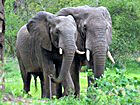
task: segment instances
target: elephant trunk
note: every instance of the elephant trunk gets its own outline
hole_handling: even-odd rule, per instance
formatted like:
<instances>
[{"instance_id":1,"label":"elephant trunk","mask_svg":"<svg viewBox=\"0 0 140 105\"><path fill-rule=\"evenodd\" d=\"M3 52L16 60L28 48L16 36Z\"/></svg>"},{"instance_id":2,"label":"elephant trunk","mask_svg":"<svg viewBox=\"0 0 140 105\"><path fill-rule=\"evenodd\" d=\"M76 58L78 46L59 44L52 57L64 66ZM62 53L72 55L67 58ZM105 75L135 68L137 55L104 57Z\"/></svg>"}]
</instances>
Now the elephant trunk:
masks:
<instances>
[{"instance_id":1,"label":"elephant trunk","mask_svg":"<svg viewBox=\"0 0 140 105\"><path fill-rule=\"evenodd\" d=\"M65 40L63 40L65 44L66 45L62 47L60 46L63 50L64 54L63 52L63 58L60 72L58 78L52 78L52 81L56 83L60 83L67 77L69 69L70 69L74 56L75 53L77 49L76 45L74 40L70 40L74 38L65 38ZM62 52L61 50L60 52Z\"/></svg>"},{"instance_id":2,"label":"elephant trunk","mask_svg":"<svg viewBox=\"0 0 140 105\"><path fill-rule=\"evenodd\" d=\"M60 83L67 77L69 69L70 69L74 56L74 52L76 51L72 52L74 51L70 52L71 51L67 52L64 52L63 59L60 72L59 77L57 79L53 79L54 82L56 83Z\"/></svg>"},{"instance_id":3,"label":"elephant trunk","mask_svg":"<svg viewBox=\"0 0 140 105\"><path fill-rule=\"evenodd\" d=\"M98 52L93 56L94 64L94 74L95 78L99 78L100 77L104 74L104 70L106 57L106 53L104 52Z\"/></svg>"},{"instance_id":4,"label":"elephant trunk","mask_svg":"<svg viewBox=\"0 0 140 105\"><path fill-rule=\"evenodd\" d=\"M94 53L93 54L94 68L94 72L95 78L97 78L101 77L104 73L105 63L106 57L107 47L105 38L103 38L105 37L101 38L98 40L97 40L96 44L93 45L95 45L93 49Z\"/></svg>"}]
</instances>

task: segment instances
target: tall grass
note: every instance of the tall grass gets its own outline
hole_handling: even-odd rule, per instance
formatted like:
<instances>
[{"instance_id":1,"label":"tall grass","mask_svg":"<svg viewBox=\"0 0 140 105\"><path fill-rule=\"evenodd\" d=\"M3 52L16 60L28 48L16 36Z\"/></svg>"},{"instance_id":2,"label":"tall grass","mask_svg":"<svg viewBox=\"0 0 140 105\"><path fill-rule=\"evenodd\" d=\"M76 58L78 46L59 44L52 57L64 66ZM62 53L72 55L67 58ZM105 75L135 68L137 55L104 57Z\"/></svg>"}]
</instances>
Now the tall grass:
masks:
<instances>
[{"instance_id":1,"label":"tall grass","mask_svg":"<svg viewBox=\"0 0 140 105\"><path fill-rule=\"evenodd\" d=\"M72 95L64 97L60 99L56 99L55 96L52 100L46 99L40 99L41 95L39 79L38 82L38 90L36 93L35 89L34 82L33 78L31 84L31 89L30 94L32 95L28 95L23 92L23 85L22 80L20 75L20 71L18 65L17 60L13 59L9 59L6 63L2 69L4 69L5 73L5 90L3 91L0 90L0 104L4 105L7 104L14 104L12 103L20 104L26 104L33 105L31 104L43 105L47 105L45 104L52 105L95 105L122 105L133 104L135 105L140 104L140 71L139 73L140 67L138 63L134 62L128 63L128 65L125 69L121 69L113 68L111 69L107 68L103 77L104 78L99 79L94 82L98 84L98 87L94 87L92 84L87 90L87 72L82 72L80 76L81 91L81 95L80 98L76 98ZM136 75L131 75L134 73ZM133 68L130 67L133 66Z\"/></svg>"}]
</instances>

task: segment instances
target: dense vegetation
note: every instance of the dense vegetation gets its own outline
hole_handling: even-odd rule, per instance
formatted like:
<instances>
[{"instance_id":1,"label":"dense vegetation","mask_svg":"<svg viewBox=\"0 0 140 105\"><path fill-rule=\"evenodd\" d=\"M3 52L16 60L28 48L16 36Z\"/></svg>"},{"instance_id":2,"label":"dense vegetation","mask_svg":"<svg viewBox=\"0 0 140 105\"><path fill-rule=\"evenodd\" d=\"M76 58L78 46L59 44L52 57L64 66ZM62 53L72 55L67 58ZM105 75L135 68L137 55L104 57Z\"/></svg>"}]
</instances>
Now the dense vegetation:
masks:
<instances>
[{"instance_id":1,"label":"dense vegetation","mask_svg":"<svg viewBox=\"0 0 140 105\"><path fill-rule=\"evenodd\" d=\"M54 97L52 100L44 99L40 99L40 86L38 82L38 87L39 91L35 92L34 85L34 81L32 81L31 88L31 96L27 95L22 92L22 82L17 61L14 57L15 57L15 51L16 51L15 47L16 35L21 26L27 23L30 18L36 13L43 10L54 13L65 7L80 6L86 5L93 6L97 6L96 0L6 0L5 5L6 30L5 37L5 53L6 63L2 68L0 65L0 80L1 78L1 70L5 70L5 89L3 90L0 89L0 104L9 104L13 103L22 104L45 104L51 105L49 104L58 105L91 105L95 104L100 105L125 105L129 104L132 105L136 105L140 104L140 66L139 62L136 62L136 58L140 56L140 8L139 3L140 5L140 0L97 0L99 1L98 5L107 7L110 12L112 19L113 25L113 36L112 45L110 46L110 50L117 63L113 67L109 60L107 63L106 70L104 77L99 80L94 81L99 84L99 87L97 88L91 86L87 92L87 72L81 73L81 79L80 77L81 85L81 95L80 99L74 97L73 95L59 99L59 100ZM1 87L1 82L0 85Z\"/></svg>"},{"instance_id":2,"label":"dense vegetation","mask_svg":"<svg viewBox=\"0 0 140 105\"><path fill-rule=\"evenodd\" d=\"M65 97L60 98L62 99L58 99L54 98L50 100L46 99L42 99L40 98L41 94L40 85L38 79L38 91L35 90L34 81L32 78L31 88L30 92L31 96L26 94L22 91L22 85L23 87L22 81L19 70L17 60L13 61L13 59L9 59L3 68L0 68L5 70L5 81L4 86L5 84L5 89L1 90L0 88L0 105L11 105L11 104L15 105L20 105L24 104L31 105L78 105L139 105L140 103L140 65L134 61L128 62L127 63L126 69L121 69L113 68L111 69L107 68L104 76L100 79L95 81L98 85L98 88L93 87L93 85L87 89L87 73L85 72L81 73L80 84L81 82L81 96L80 98L76 98L72 95Z\"/></svg>"}]
</instances>

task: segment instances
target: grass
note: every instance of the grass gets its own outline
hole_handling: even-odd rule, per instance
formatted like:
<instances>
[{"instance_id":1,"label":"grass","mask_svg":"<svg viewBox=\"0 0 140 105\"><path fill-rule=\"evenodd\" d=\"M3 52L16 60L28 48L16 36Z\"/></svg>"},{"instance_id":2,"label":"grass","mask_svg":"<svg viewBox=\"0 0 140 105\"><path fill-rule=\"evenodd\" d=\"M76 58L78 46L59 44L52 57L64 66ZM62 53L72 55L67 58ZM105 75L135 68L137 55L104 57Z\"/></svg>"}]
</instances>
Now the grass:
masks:
<instances>
[{"instance_id":1,"label":"grass","mask_svg":"<svg viewBox=\"0 0 140 105\"><path fill-rule=\"evenodd\" d=\"M105 78L100 81L97 82L100 84L108 84L106 87L104 86L100 88L96 89L92 87L92 92L91 90L92 96L90 93L87 93L87 73L85 72L80 73L81 96L80 99L75 98L72 96L64 97L60 99L59 100L54 98L55 99L50 100L46 99L41 99L40 96L41 93L40 88L40 84L38 79L38 91L35 91L34 81L32 78L31 83L31 90L30 92L31 96L24 94L22 90L23 86L22 80L20 74L19 68L16 60L14 60L10 59L5 65L2 69L4 69L6 73L5 74L5 90L3 91L0 90L0 105L2 104L3 105L7 104L8 105L13 103L20 104L25 104L23 103L32 104L40 104L41 102L41 105L47 104L50 105L50 104L57 105L55 104L60 105L64 104L65 105L69 104L73 105L73 104L77 105L82 104L82 105L95 104L104 104L106 105L110 103L114 103L118 100L119 102L115 105L121 105L121 104L126 102L126 98L125 100L122 94L122 96L119 96L119 90L117 89L125 89L125 91L123 94L128 97L128 103L134 100L130 100L130 97L126 94L130 92L131 93L131 90L123 87L124 86L117 86L117 83L113 82L108 83L108 81L113 81L113 78L121 79L121 76L116 74L116 72L114 68L111 69L107 68L107 69L106 77ZM132 88L132 89L137 91L140 92L140 88L136 87L139 86L140 86L140 82L139 84L140 78L140 64L136 62L132 61L130 63L129 61L126 67L126 74L125 72L126 77L123 77L122 80L118 81L120 85L122 81L123 83L121 84L124 84L123 78L125 80L125 84L132 84L130 85L125 85L128 87ZM110 93L115 95L111 96L106 95L105 91L109 92L111 91L112 92L112 90L108 90L109 88L113 88L117 90L114 91L118 91L118 93ZM135 92L132 92L134 94L130 94L130 96L132 95L133 97L137 97L139 98L135 101L140 104L140 99ZM134 81L137 80L137 84L135 88L134 83L133 81L127 81L130 80L126 78L132 78L134 77L135 78ZM104 96L106 100L106 103L103 99ZM95 96L99 96L98 97L94 98ZM109 77L107 77L107 76L111 76Z\"/></svg>"},{"instance_id":2,"label":"grass","mask_svg":"<svg viewBox=\"0 0 140 105\"><path fill-rule=\"evenodd\" d=\"M22 78L21 77L19 67L17 61L8 60L3 69L4 69L6 73L5 76L5 89L6 87L5 93L9 93L13 95L15 97L22 97L27 98L29 97L25 94L24 94L22 90L23 88ZM41 94L40 81L38 78L37 82L38 80L38 89L36 92L34 84L34 80L32 77L31 82L31 87L30 91L31 89L30 94L33 96L30 98L35 99L41 99L40 96L41 98ZM81 82L80 80L81 84L80 82L81 86L81 94L85 94L86 93L87 81L86 73L81 73ZM82 85L83 84L85 85Z\"/></svg>"},{"instance_id":3,"label":"grass","mask_svg":"<svg viewBox=\"0 0 140 105\"><path fill-rule=\"evenodd\" d=\"M129 62L128 61L128 66L126 67L127 71L129 77L135 77L139 79L140 81L140 61L139 63L134 61L132 62L133 61Z\"/></svg>"}]
</instances>

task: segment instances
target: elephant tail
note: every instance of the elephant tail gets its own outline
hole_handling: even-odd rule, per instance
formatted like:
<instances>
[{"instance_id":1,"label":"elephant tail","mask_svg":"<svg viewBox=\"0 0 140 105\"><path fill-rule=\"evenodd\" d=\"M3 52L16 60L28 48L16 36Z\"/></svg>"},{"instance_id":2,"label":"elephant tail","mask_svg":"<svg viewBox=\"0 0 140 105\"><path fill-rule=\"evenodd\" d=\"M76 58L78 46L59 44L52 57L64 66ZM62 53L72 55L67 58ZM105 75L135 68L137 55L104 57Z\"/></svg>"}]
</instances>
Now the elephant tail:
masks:
<instances>
[{"instance_id":1,"label":"elephant tail","mask_svg":"<svg viewBox=\"0 0 140 105\"><path fill-rule=\"evenodd\" d=\"M35 86L35 91L39 90L37 88L37 75L32 75L34 76Z\"/></svg>"}]
</instances>

